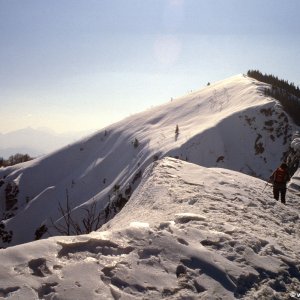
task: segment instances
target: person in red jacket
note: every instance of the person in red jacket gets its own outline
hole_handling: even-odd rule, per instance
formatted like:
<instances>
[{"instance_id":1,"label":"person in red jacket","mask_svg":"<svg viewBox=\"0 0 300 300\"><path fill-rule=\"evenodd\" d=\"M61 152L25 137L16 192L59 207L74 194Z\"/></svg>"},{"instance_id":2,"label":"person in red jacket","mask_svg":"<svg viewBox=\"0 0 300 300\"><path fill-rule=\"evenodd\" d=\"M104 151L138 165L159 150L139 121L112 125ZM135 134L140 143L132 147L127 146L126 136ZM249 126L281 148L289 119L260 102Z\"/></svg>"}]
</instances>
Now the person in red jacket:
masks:
<instances>
[{"instance_id":1,"label":"person in red jacket","mask_svg":"<svg viewBox=\"0 0 300 300\"><path fill-rule=\"evenodd\" d=\"M270 180L273 184L273 194L274 198L278 201L279 200L279 196L281 196L281 203L285 204L286 203L285 199L287 187L286 186L287 182L290 180L290 176L288 171L288 167L286 163L282 163L273 173L270 178Z\"/></svg>"}]
</instances>

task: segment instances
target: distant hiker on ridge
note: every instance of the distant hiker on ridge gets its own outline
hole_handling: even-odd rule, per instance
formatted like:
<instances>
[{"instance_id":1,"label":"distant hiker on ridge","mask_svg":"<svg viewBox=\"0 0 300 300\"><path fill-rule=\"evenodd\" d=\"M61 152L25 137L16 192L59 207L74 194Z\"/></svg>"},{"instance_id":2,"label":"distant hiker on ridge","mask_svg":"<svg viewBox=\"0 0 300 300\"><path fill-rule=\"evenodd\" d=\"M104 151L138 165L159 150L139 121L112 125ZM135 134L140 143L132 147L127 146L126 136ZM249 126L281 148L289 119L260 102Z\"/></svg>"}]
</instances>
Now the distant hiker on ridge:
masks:
<instances>
[{"instance_id":1,"label":"distant hiker on ridge","mask_svg":"<svg viewBox=\"0 0 300 300\"><path fill-rule=\"evenodd\" d=\"M282 163L273 173L270 177L270 180L273 184L273 195L274 197L278 202L279 198L279 194L281 197L281 203L285 204L285 197L287 188L286 185L289 180L290 180L290 176L288 171L288 167L286 163Z\"/></svg>"}]
</instances>

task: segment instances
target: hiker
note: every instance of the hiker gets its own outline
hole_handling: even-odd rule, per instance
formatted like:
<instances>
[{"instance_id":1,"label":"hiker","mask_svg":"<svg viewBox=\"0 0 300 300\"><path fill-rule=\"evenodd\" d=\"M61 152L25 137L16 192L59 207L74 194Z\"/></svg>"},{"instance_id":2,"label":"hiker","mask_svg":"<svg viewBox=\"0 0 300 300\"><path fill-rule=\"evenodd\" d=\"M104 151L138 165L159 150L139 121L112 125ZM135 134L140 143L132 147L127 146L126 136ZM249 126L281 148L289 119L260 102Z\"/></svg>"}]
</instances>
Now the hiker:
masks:
<instances>
[{"instance_id":1,"label":"hiker","mask_svg":"<svg viewBox=\"0 0 300 300\"><path fill-rule=\"evenodd\" d=\"M270 177L270 180L273 184L273 194L274 198L278 201L279 200L279 196L281 196L281 203L285 204L285 197L287 188L286 185L289 180L290 180L290 176L288 171L288 167L286 163L282 163L273 173Z\"/></svg>"}]
</instances>

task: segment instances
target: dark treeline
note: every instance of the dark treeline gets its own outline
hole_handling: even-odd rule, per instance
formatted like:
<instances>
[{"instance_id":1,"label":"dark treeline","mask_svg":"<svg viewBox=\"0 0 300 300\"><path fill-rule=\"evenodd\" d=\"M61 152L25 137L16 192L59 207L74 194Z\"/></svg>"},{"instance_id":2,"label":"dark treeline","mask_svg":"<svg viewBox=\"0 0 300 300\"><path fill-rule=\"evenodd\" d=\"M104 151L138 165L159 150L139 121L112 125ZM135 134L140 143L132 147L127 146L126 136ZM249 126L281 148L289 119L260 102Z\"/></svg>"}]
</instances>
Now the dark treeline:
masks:
<instances>
[{"instance_id":1,"label":"dark treeline","mask_svg":"<svg viewBox=\"0 0 300 300\"><path fill-rule=\"evenodd\" d=\"M5 167L14 165L20 163L28 161L34 159L27 154L22 154L18 153L14 155L12 155L7 159L2 158L4 157L0 157L0 167Z\"/></svg>"},{"instance_id":2,"label":"dark treeline","mask_svg":"<svg viewBox=\"0 0 300 300\"><path fill-rule=\"evenodd\" d=\"M280 79L273 75L262 74L259 70L248 70L247 75L259 81L264 82L271 85L271 88L265 90L265 95L270 96L276 99L280 102L284 109L290 116L297 125L300 125L300 88L293 83L289 83L288 81Z\"/></svg>"}]
</instances>

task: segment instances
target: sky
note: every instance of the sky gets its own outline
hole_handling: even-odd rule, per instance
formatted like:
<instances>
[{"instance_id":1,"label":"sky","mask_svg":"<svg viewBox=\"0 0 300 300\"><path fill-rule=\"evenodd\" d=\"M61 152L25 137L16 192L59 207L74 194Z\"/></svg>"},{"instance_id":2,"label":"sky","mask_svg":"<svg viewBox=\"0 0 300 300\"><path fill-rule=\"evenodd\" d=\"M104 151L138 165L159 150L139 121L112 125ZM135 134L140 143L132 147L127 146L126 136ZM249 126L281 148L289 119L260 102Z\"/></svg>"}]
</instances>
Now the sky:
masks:
<instances>
[{"instance_id":1,"label":"sky","mask_svg":"<svg viewBox=\"0 0 300 300\"><path fill-rule=\"evenodd\" d=\"M264 73L270 73L294 83L300 86L300 19L298 15L300 8L299 0L144 0L0 0L0 134L26 127L47 127L58 132L92 130L99 129L133 114L150 108L204 87L209 82L214 82L241 73L245 73L250 69L258 69Z\"/></svg>"}]
</instances>

